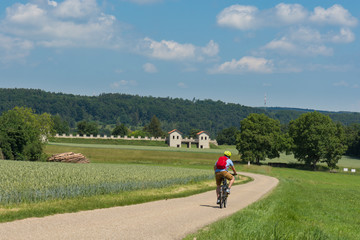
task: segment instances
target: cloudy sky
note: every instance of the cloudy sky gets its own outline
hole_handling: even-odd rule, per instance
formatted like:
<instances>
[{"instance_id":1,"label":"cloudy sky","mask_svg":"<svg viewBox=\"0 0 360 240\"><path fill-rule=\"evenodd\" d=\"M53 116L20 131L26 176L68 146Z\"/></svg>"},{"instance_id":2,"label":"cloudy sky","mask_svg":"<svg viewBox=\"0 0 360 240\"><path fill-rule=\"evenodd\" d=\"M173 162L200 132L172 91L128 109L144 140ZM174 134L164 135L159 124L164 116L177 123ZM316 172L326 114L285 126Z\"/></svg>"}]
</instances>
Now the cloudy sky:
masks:
<instances>
[{"instance_id":1,"label":"cloudy sky","mask_svg":"<svg viewBox=\"0 0 360 240\"><path fill-rule=\"evenodd\" d=\"M145 96L211 99L251 106L263 106L266 94L266 106L292 107L336 111L360 111L360 46L359 37L360 1L324 1L312 0L283 2L270 0L235 1L221 0L14 0L0 0L0 88L34 88L48 91L87 95L97 95L103 93L124 93Z\"/></svg>"}]
</instances>

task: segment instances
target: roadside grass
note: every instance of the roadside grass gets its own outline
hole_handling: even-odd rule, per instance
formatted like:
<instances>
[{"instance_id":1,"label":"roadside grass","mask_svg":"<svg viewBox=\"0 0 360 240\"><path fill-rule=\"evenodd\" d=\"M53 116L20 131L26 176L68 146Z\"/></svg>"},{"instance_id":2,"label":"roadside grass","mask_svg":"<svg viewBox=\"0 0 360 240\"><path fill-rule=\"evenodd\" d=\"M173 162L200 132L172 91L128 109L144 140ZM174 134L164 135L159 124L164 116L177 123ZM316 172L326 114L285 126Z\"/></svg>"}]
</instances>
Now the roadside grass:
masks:
<instances>
[{"instance_id":1,"label":"roadside grass","mask_svg":"<svg viewBox=\"0 0 360 240\"><path fill-rule=\"evenodd\" d=\"M137 204L153 201L184 197L216 189L215 180L205 180L207 181L195 182L197 183L191 182L187 184L177 184L162 188L136 190L134 191L127 191L115 194L108 194L84 197L79 197L44 201L35 203L24 203L18 204L0 205L0 222L7 222L32 217L41 217L55 214L64 213L76 212L80 211L97 209L128 205ZM247 177L241 177L241 179L236 181L236 184L243 184L252 180Z\"/></svg>"},{"instance_id":2,"label":"roadside grass","mask_svg":"<svg viewBox=\"0 0 360 240\"><path fill-rule=\"evenodd\" d=\"M267 197L251 205L228 218L219 221L206 227L200 231L185 238L186 240L195 239L199 240L204 239L304 239L360 239L360 175L354 174L319 172L263 166L243 166L243 170L273 176L280 180L278 187Z\"/></svg>"}]
</instances>

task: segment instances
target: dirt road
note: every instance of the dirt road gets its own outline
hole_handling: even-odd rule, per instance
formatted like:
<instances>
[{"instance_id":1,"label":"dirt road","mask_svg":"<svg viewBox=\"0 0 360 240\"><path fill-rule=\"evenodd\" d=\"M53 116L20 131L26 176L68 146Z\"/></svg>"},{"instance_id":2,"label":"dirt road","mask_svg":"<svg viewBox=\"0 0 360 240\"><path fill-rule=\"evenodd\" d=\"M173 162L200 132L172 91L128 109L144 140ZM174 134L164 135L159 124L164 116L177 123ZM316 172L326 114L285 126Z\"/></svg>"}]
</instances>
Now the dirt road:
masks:
<instances>
[{"instance_id":1,"label":"dirt road","mask_svg":"<svg viewBox=\"0 0 360 240\"><path fill-rule=\"evenodd\" d=\"M165 200L136 205L79 212L77 213L61 214L40 218L32 218L6 223L0 224L0 239L49 239L53 240L60 239L145 239L154 239L158 240L165 239L181 239L187 235L215 221L230 215L236 212L261 198L278 184L278 180L271 177L249 173L239 173L251 177L255 180L246 184L235 186L231 189L231 194L228 200L228 205L226 209L220 209L216 203L215 191L208 192L184 198Z\"/></svg>"}]
</instances>

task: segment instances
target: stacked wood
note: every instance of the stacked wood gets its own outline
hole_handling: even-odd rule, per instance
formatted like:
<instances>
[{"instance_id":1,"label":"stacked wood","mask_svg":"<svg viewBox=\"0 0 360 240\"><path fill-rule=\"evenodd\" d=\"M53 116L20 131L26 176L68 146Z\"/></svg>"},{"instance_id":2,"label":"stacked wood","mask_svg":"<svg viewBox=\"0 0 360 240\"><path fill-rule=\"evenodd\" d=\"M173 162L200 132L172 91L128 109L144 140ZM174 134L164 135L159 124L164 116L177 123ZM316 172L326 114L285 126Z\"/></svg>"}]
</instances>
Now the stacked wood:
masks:
<instances>
[{"instance_id":1,"label":"stacked wood","mask_svg":"<svg viewBox=\"0 0 360 240\"><path fill-rule=\"evenodd\" d=\"M56 154L52 155L47 161L52 162L57 162L74 163L90 163L88 159L82 154L81 153L65 152L66 153Z\"/></svg>"}]
</instances>

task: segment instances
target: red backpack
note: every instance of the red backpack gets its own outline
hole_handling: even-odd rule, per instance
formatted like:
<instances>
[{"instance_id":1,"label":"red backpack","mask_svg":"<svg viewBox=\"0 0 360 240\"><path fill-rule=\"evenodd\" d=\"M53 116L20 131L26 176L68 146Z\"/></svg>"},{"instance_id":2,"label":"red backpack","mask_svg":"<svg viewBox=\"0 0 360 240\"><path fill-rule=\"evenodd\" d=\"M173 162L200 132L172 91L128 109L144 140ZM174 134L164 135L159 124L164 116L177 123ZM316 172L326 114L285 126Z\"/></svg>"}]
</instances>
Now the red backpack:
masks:
<instances>
[{"instance_id":1,"label":"red backpack","mask_svg":"<svg viewBox=\"0 0 360 240\"><path fill-rule=\"evenodd\" d=\"M219 169L225 169L226 167L228 157L224 156L223 156L219 157L219 158L216 164L216 168Z\"/></svg>"}]
</instances>

